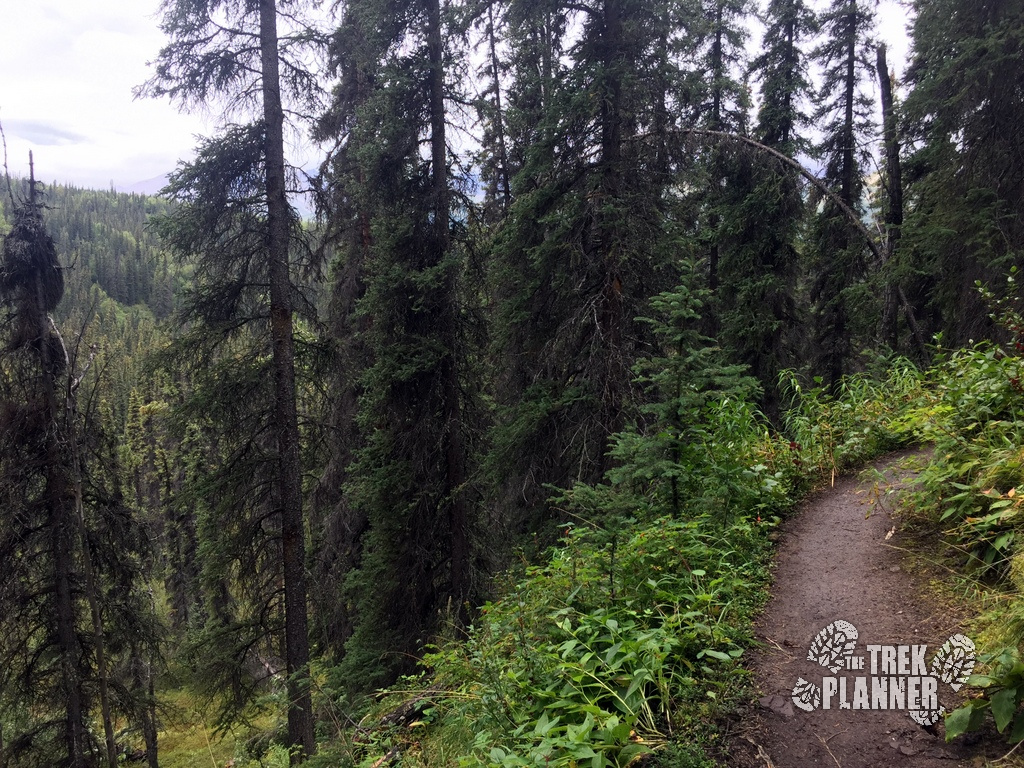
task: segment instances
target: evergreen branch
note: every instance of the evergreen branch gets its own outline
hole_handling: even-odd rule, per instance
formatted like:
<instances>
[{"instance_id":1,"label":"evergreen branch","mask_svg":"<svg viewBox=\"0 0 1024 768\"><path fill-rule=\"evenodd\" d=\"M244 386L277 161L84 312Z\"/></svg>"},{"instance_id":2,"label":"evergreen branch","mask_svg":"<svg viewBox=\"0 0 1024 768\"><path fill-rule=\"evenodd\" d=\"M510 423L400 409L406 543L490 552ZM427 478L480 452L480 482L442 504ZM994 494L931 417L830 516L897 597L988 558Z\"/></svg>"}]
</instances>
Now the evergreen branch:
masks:
<instances>
[{"instance_id":1,"label":"evergreen branch","mask_svg":"<svg viewBox=\"0 0 1024 768\"><path fill-rule=\"evenodd\" d=\"M836 204L862 236L866 244L879 264L884 262L883 254L873 236L855 212L832 190L818 178L797 161L773 148L744 135L720 131L704 129L681 129L679 133L685 133L738 141L759 150L767 153L796 170L818 190L831 201Z\"/></svg>"},{"instance_id":2,"label":"evergreen branch","mask_svg":"<svg viewBox=\"0 0 1024 768\"><path fill-rule=\"evenodd\" d=\"M570 2L568 3L564 3L562 7L567 10L573 10L588 14L593 17L599 16L596 10L585 5Z\"/></svg>"}]
</instances>

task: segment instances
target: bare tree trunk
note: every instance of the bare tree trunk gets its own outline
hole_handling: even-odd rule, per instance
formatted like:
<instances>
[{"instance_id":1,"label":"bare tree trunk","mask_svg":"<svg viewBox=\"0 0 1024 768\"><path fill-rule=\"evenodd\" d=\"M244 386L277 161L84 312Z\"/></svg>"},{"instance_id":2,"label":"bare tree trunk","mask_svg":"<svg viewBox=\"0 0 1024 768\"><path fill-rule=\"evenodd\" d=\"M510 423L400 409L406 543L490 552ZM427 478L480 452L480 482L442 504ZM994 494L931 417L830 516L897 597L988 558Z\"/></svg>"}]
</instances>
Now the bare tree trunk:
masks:
<instances>
[{"instance_id":1,"label":"bare tree trunk","mask_svg":"<svg viewBox=\"0 0 1024 768\"><path fill-rule=\"evenodd\" d=\"M623 404L628 386L628 365L624 362L623 331L626 320L623 296L622 244L621 220L605 211L598 211L595 216L597 220L597 255L600 259L601 300L597 320L597 332L602 338L600 355L605 359L598 362L602 380L598 382L602 399L599 423L603 430L602 443L597 455L600 473L609 467L608 439L622 427ZM623 147L624 119L622 101L622 51L624 43L623 10L620 0L605 0L603 10L603 28L601 38L601 60L604 67L604 80L600 96L601 160L602 172L600 182L602 207L610 208L622 205L623 189Z\"/></svg>"},{"instance_id":2,"label":"bare tree trunk","mask_svg":"<svg viewBox=\"0 0 1024 768\"><path fill-rule=\"evenodd\" d=\"M901 169L897 126L892 85L887 65L885 44L880 44L877 49L877 69L883 118L883 135L885 155L885 170L887 201L885 212L885 239L883 243L883 270L895 254L900 242L904 215ZM915 346L923 359L928 360L928 352L914 314L901 288L896 284L891 275L887 275L884 290L882 324L882 339L894 349L898 343L897 320L897 308L901 302L905 308L905 314Z\"/></svg>"},{"instance_id":3,"label":"bare tree trunk","mask_svg":"<svg viewBox=\"0 0 1024 768\"><path fill-rule=\"evenodd\" d=\"M505 119L501 91L500 63L498 58L493 6L493 2L488 5L488 40L495 104L495 126L498 149L499 176L501 181L501 210L506 211L511 201L511 175L507 150L504 125Z\"/></svg>"},{"instance_id":4,"label":"bare tree trunk","mask_svg":"<svg viewBox=\"0 0 1024 768\"><path fill-rule=\"evenodd\" d=\"M721 150L716 147L711 166L714 177L711 181L712 192L709 197L712 210L708 218L708 224L711 240L708 256L708 287L713 301L705 310L704 322L706 335L716 338L719 330L717 298L720 280L719 275L721 257L718 231L721 225L721 217L716 209L722 199L723 194L719 176L723 169ZM717 131L724 131L723 108L723 83L725 72L725 64L723 58L723 0L717 0L715 11L715 28L711 56L712 98L711 129Z\"/></svg>"},{"instance_id":5,"label":"bare tree trunk","mask_svg":"<svg viewBox=\"0 0 1024 768\"><path fill-rule=\"evenodd\" d=\"M266 188L268 211L270 279L270 317L273 371L275 386L274 420L278 451L278 500L281 512L282 562L285 599L285 648L287 675L289 741L301 754L293 754L293 764L316 752L309 681L309 650L303 507L294 360L293 317L289 252L289 213L285 184L283 121L278 56L277 13L275 0L259 0L263 106L265 129Z\"/></svg>"},{"instance_id":6,"label":"bare tree trunk","mask_svg":"<svg viewBox=\"0 0 1024 768\"><path fill-rule=\"evenodd\" d=\"M146 664L146 670L148 699L142 715L142 725L147 761L149 768L159 768L158 757L158 742L155 685L155 677L153 673L152 657Z\"/></svg>"},{"instance_id":7,"label":"bare tree trunk","mask_svg":"<svg viewBox=\"0 0 1024 768\"><path fill-rule=\"evenodd\" d=\"M109 768L117 768L117 753L112 720L109 691L109 673L106 655L105 638L98 596L98 588L93 566L84 513L81 478L81 468L77 442L74 430L74 395L70 390L67 394L66 407L67 424L65 432L72 453L71 460L72 466L76 521L81 542L87 601L89 605L93 629L93 638L100 689L101 716L104 731L106 755Z\"/></svg>"},{"instance_id":8,"label":"bare tree trunk","mask_svg":"<svg viewBox=\"0 0 1024 768\"><path fill-rule=\"evenodd\" d=\"M466 457L458 351L459 347L456 286L455 274L449 272L446 278L446 292L445 343L448 353L442 361L440 373L444 393L445 429L446 483L452 495L449 509L451 598L460 621L468 619L466 603L470 590L469 502L466 498ZM427 0L427 41L429 64L429 97L431 140L431 162L435 249L438 262L444 259L450 245L450 200L448 181L444 87L443 43L440 0Z\"/></svg>"},{"instance_id":9,"label":"bare tree trunk","mask_svg":"<svg viewBox=\"0 0 1024 768\"><path fill-rule=\"evenodd\" d=\"M99 588L94 569L85 516L82 486L82 467L75 422L77 412L76 397L77 382L73 380L73 374L69 374L64 399L64 438L68 446L71 478L74 501L74 515L80 540L86 595L91 617L100 692L101 718L103 724L106 755L109 768L117 768L117 751L113 727L109 688L109 669L106 656L106 644L99 599ZM66 361L69 355L59 334L53 328L55 343L54 348Z\"/></svg>"}]
</instances>

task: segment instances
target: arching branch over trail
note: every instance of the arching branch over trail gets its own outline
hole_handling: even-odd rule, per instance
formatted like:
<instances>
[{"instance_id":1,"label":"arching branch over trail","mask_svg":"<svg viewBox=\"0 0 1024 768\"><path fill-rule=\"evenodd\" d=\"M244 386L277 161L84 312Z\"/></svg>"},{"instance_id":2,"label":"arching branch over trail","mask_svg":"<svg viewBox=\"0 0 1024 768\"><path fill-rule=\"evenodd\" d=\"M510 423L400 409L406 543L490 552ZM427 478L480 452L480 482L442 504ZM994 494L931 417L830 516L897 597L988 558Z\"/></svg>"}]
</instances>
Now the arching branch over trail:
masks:
<instances>
[{"instance_id":1,"label":"arching branch over trail","mask_svg":"<svg viewBox=\"0 0 1024 768\"><path fill-rule=\"evenodd\" d=\"M773 148L746 136L729 132L701 129L684 129L679 133L737 141L770 155L793 168L826 197L836 204L863 237L866 244L879 264L884 264L888 259L889 247L881 248L858 215L834 192L796 160ZM897 291L915 342L921 353L927 357L927 351L913 310L902 288L897 285Z\"/></svg>"},{"instance_id":2,"label":"arching branch over trail","mask_svg":"<svg viewBox=\"0 0 1024 768\"><path fill-rule=\"evenodd\" d=\"M766 153L785 163L797 171L825 196L839 207L863 236L866 243L875 257L880 262L884 261L883 253L867 228L853 210L835 193L796 160L766 145L746 136L727 132L702 129L683 129L680 133L697 135L737 141L748 145Z\"/></svg>"}]
</instances>

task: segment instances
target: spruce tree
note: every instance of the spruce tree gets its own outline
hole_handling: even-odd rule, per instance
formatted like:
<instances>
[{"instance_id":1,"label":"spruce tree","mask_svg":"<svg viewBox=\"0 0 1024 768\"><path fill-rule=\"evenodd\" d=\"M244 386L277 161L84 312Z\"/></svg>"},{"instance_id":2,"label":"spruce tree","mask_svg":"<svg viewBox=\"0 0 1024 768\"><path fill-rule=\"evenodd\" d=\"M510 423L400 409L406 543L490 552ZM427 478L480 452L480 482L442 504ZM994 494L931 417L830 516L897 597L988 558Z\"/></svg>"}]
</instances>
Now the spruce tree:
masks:
<instances>
[{"instance_id":1,"label":"spruce tree","mask_svg":"<svg viewBox=\"0 0 1024 768\"><path fill-rule=\"evenodd\" d=\"M673 4L642 0L599 0L590 4L514 2L507 13L513 33L508 117L513 200L489 253L495 310L492 354L498 412L489 464L495 480L495 526L514 531L536 530L547 516L548 485L567 487L576 481L595 482L609 465L609 437L623 426L635 394L630 367L650 335L636 320L649 296L674 283L681 247L678 218L671 216L670 169L680 156L671 152L669 117L677 89L678 69L671 61L668 41L678 20ZM579 29L579 39L572 43L567 34Z\"/></svg>"},{"instance_id":2,"label":"spruce tree","mask_svg":"<svg viewBox=\"0 0 1024 768\"><path fill-rule=\"evenodd\" d=\"M640 358L635 367L636 383L645 390L646 402L638 408L637 421L615 437L612 452L619 463L606 474L629 511L654 516L668 512L674 516L709 514L720 519L727 517L734 499L730 498L737 473L744 471L725 456L725 466L721 460L714 436L717 416L728 402L743 408L756 391L756 382L745 374L743 365L729 364L719 345L699 332L701 311L710 294L706 288L694 288L698 283L687 264L681 285L652 298L645 322L651 326L656 342L649 356Z\"/></svg>"},{"instance_id":3,"label":"spruce tree","mask_svg":"<svg viewBox=\"0 0 1024 768\"><path fill-rule=\"evenodd\" d=\"M304 592L304 561L299 575L288 572L284 500L281 482L283 451L279 431L279 389L275 369L271 275L266 249L270 239L266 200L263 124L231 128L221 137L204 141L194 162L182 166L172 175L166 192L180 204L158 224L162 239L179 260L194 264L194 277L176 317L182 330L163 356L164 366L184 377L182 401L175 407L176 439L198 439L191 449L199 454L187 463L183 486L168 506L170 531L184 536L179 545L188 548L194 525L207 600L205 637L210 645L200 650L205 681L215 691L232 693L224 716L245 705L259 682L246 671L284 651L291 711L309 704L303 670L308 663L308 638L304 620L289 633L289 622L304 614L305 600L289 601L287 585L298 578ZM298 250L299 224L289 211L289 247ZM312 716L309 710L289 713L290 728ZM313 742L292 741L308 754ZM302 295L293 285L291 301ZM302 738L302 732L289 732L290 738ZM191 509L183 519L182 504Z\"/></svg>"},{"instance_id":4,"label":"spruce tree","mask_svg":"<svg viewBox=\"0 0 1024 768\"><path fill-rule=\"evenodd\" d=\"M349 222L354 236L342 239L345 263L340 264L336 326L358 334L356 343L342 338L342 349L355 350L365 366L356 379L346 380L359 393L354 432L361 444L343 470L348 498L334 511L343 546L358 548L354 558L342 549L347 566L359 565L347 578L343 598L350 607L346 621L350 627L342 668L347 685L358 690L381 684L405 669L446 616L458 624L465 622L473 587L473 533L477 505L470 477L476 408L467 369L463 227L457 219L467 202L459 198L448 145L447 103L453 92L451 33L438 0L417 0L393 15L380 0L354 0L346 6L339 39L359 39L338 61L342 80L321 129L348 139L327 179L342 222ZM339 416L350 419L351 410L342 407ZM350 450L342 445L333 462Z\"/></svg>"},{"instance_id":5,"label":"spruce tree","mask_svg":"<svg viewBox=\"0 0 1024 768\"><path fill-rule=\"evenodd\" d=\"M795 299L798 259L797 242L804 215L804 205L797 170L770 155L747 147L734 148L730 154L729 185L725 191L724 220L721 233L721 284L716 299L720 315L718 339L733 360L746 364L750 373L758 379L763 391L762 406L770 417L778 417L780 406L776 382L779 370L795 365L799 323ZM802 0L774 0L768 5L762 54L751 61L750 70L760 83L760 104L753 133L757 141L791 158L806 148L807 109L811 92L803 48L816 28L815 19Z\"/></svg>"},{"instance_id":6,"label":"spruce tree","mask_svg":"<svg viewBox=\"0 0 1024 768\"><path fill-rule=\"evenodd\" d=\"M5 724L11 725L3 757L11 763L67 766L73 768L117 763L113 718L126 715L134 724L145 720L145 696L131 686L121 687L120 667L153 652L157 642L148 607L139 603L139 566L145 556L139 522L126 508L119 493L104 493L104 477L119 474L96 459L104 430L111 429L111 419L96 421L96 376L85 382L96 349L83 364L78 358L79 344L67 345L52 316L65 292L64 268L43 220L43 205L34 178L30 178L25 199L14 203L12 229L3 240L0 264L0 297L6 312L2 327L3 363L0 367L0 508L3 514L0 552L9 568L0 593L0 697L5 707ZM89 724L97 714L103 729L103 747L96 743ZM80 390L90 407L81 415L78 409Z\"/></svg>"},{"instance_id":7,"label":"spruce tree","mask_svg":"<svg viewBox=\"0 0 1024 768\"><path fill-rule=\"evenodd\" d=\"M4 239L0 274L0 291L10 314L5 330L3 474L5 523L2 552L14 571L5 581L3 616L18 619L4 634L5 689L14 689L30 707L62 714L56 718L63 744L52 756L55 764L78 768L89 765L92 746L87 723L93 701L87 678L84 632L79 624L82 598L77 567L75 484L79 479L68 446L77 439L67 418L65 396L66 376L69 363L66 347L50 316L64 293L64 277L52 239L46 231L34 176L30 180L29 198L13 208L13 227ZM14 742L14 754L32 746L31 732L24 743Z\"/></svg>"},{"instance_id":8,"label":"spruce tree","mask_svg":"<svg viewBox=\"0 0 1024 768\"><path fill-rule=\"evenodd\" d=\"M907 215L894 273L921 319L923 336L942 331L944 344L957 345L996 333L981 297L974 288L975 281L998 282L1011 266L1023 266L1024 222L1020 214L1024 201L1024 139L1019 128L1024 115L1024 17L1021 2L966 3L938 0L914 3L912 60L906 76L912 89L905 103L909 146L914 150L904 167Z\"/></svg>"},{"instance_id":9,"label":"spruce tree","mask_svg":"<svg viewBox=\"0 0 1024 768\"><path fill-rule=\"evenodd\" d=\"M759 141L791 157L808 147L803 134L809 121L806 112L811 92L807 69L807 57L804 49L819 26L812 12L802 0L771 0L768 5L765 19L767 26L762 43L762 53L751 62L750 70L759 81L761 97L755 132Z\"/></svg>"},{"instance_id":10,"label":"spruce tree","mask_svg":"<svg viewBox=\"0 0 1024 768\"><path fill-rule=\"evenodd\" d=\"M824 39L813 54L823 73L815 117L824 135L816 150L824 168L824 181L847 207L855 212L861 212L869 135L872 128L871 103L863 90L873 78L873 10L860 0L834 0L820 18ZM815 370L829 386L834 386L849 369L854 350L856 310L851 304L852 288L864 278L869 265L865 252L865 243L846 214L830 199L825 199L814 224L810 242L811 298L814 303L815 347Z\"/></svg>"},{"instance_id":11,"label":"spruce tree","mask_svg":"<svg viewBox=\"0 0 1024 768\"><path fill-rule=\"evenodd\" d=\"M508 95L506 91L506 76L508 69L506 42L509 32L506 17L508 4L494 0L485 0L477 8L469 8L471 29L475 27L478 33L477 50L482 49L485 58L477 73L483 85L476 101L477 120L480 132L479 174L483 183L484 201L482 208L482 218L488 224L498 223L507 211L512 197L511 179L513 174L508 135Z\"/></svg>"},{"instance_id":12,"label":"spruce tree","mask_svg":"<svg viewBox=\"0 0 1024 768\"><path fill-rule=\"evenodd\" d=\"M699 73L703 74L701 101L695 115L697 125L710 131L746 134L748 101L744 85L738 80L742 76L746 31L743 23L748 14L748 4L743 0L706 0L701 5L702 25L693 30L688 40L688 47L693 47ZM730 166L735 160L736 146L715 141L705 146L698 166L704 177L700 194L704 199L701 225L706 243L707 285L713 298L718 292L721 281L720 268L723 233L722 228L729 218L726 199L730 183ZM713 302L704 312L705 325L712 335L717 335L720 325L717 304Z\"/></svg>"},{"instance_id":13,"label":"spruce tree","mask_svg":"<svg viewBox=\"0 0 1024 768\"><path fill-rule=\"evenodd\" d=\"M328 71L336 79L328 109L319 117L314 134L319 141L332 146L316 178L316 205L323 243L335 253L330 278L329 332L332 342L323 373L327 395L323 420L330 425L332 436L326 443L326 455L313 498L313 577L311 581L314 632L322 649L334 660L340 660L353 629L354 612L344 596L345 582L361 563L363 538L368 526L367 508L355 502L348 489L352 466L363 440L358 423L362 376L373 360L365 335L370 319L357 311L366 291L367 267L373 241L374 191L367 181L372 171L375 124L367 111L381 63L375 53L383 44L376 35L390 36L386 27L362 28L367 19L356 11L346 13L332 36L328 49Z\"/></svg>"},{"instance_id":14,"label":"spruce tree","mask_svg":"<svg viewBox=\"0 0 1024 768\"><path fill-rule=\"evenodd\" d=\"M155 76L142 91L149 95L166 95L188 107L217 97L253 113L259 122L229 129L218 141L205 144L201 160L179 173L171 189L184 205L165 231L179 254L197 258L209 282L199 285L213 292L204 298L196 292L191 310L195 317L222 334L260 318L259 334L269 345L273 391L269 406L269 428L274 437L272 504L279 523L281 572L283 580L285 653L288 696L288 731L295 761L315 751L309 679L309 646L306 595L304 516L296 386L294 320L297 299L291 253L296 221L286 195L286 168L284 156L284 99L307 110L315 107L319 91L314 75L307 71L305 55L316 36L305 26L279 35L276 0L238 3L221 0L174 0L166 4L163 28L171 40L158 57ZM244 299L264 308L255 318ZM262 276L260 286L252 285L251 273ZM294 23L294 5L287 16Z\"/></svg>"}]
</instances>

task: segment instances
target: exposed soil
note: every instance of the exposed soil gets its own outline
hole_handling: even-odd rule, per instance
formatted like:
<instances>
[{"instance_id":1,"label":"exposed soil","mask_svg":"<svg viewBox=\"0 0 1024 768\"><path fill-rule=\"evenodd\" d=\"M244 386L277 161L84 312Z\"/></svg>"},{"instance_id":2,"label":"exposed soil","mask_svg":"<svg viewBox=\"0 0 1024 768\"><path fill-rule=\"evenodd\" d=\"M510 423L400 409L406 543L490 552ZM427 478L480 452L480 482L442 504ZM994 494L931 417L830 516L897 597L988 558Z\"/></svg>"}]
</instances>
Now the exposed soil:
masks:
<instances>
[{"instance_id":1,"label":"exposed soil","mask_svg":"<svg viewBox=\"0 0 1024 768\"><path fill-rule=\"evenodd\" d=\"M926 590L926 577L916 572L897 547L910 547L893 514L893 495L885 496L886 488L898 488L912 472L914 454L907 452L881 459L874 467L885 472L886 481L853 477L837 479L835 486L816 493L782 529L772 598L756 627L763 647L752 661L760 699L733 732L729 764L738 768L800 768L804 766L946 768L983 765L985 755L998 756L1008 751L1005 744L969 734L946 745L941 721L927 729L915 723L905 710L837 709L835 696L828 710L821 706L809 713L793 706L792 691L799 677L824 689L824 676L846 677L852 701L855 676L870 676L870 669L833 673L806 658L817 633L837 619L851 623L859 633L854 655L864 657L869 668L868 644L895 645L927 644L928 662L949 636L963 630ZM955 707L962 696L940 682L937 699L948 708Z\"/></svg>"}]
</instances>

